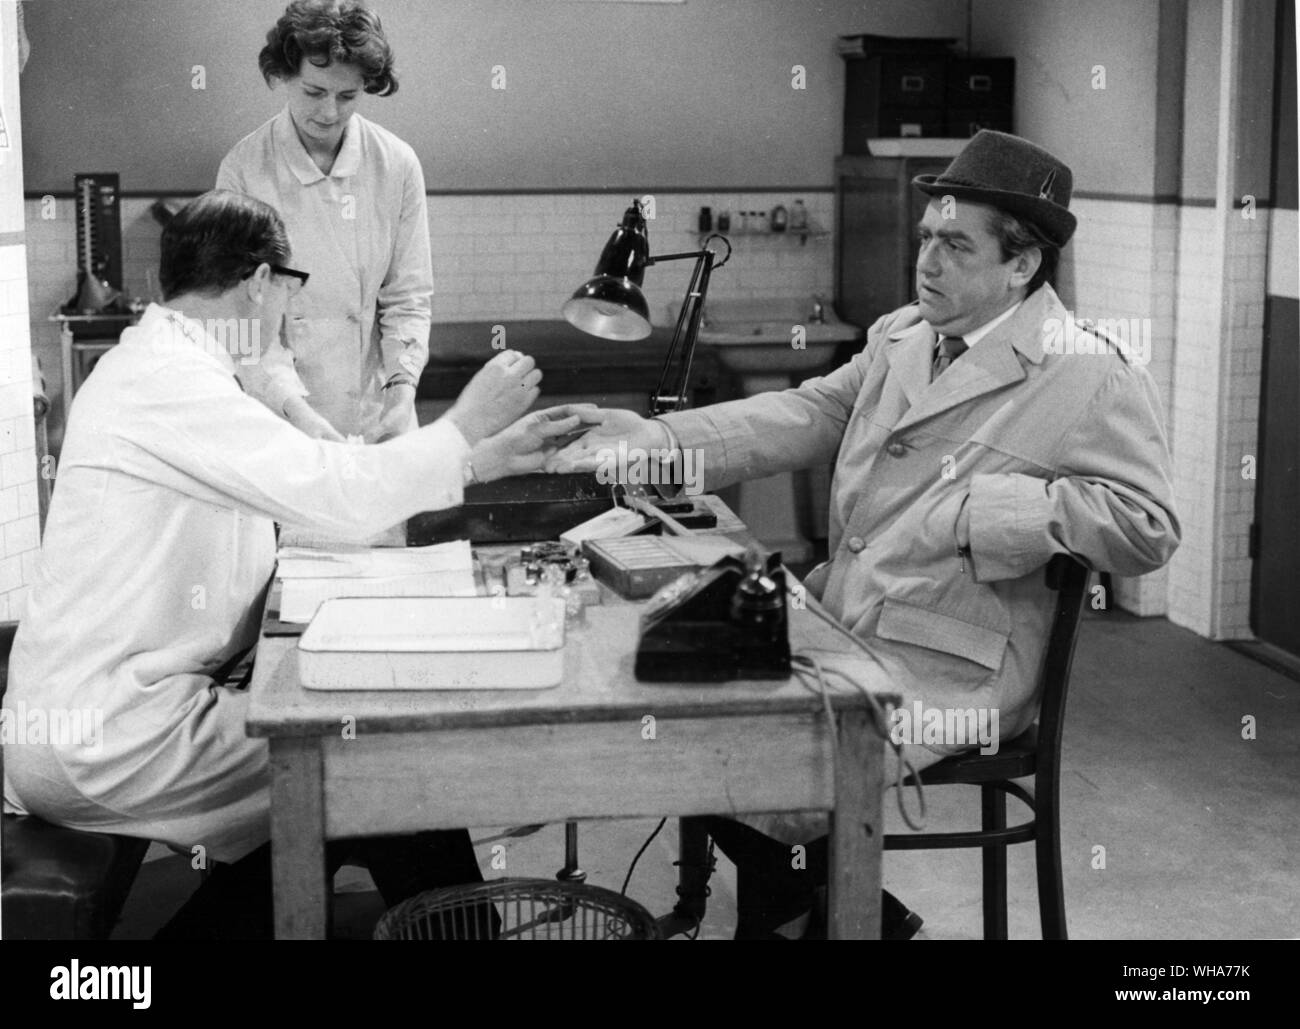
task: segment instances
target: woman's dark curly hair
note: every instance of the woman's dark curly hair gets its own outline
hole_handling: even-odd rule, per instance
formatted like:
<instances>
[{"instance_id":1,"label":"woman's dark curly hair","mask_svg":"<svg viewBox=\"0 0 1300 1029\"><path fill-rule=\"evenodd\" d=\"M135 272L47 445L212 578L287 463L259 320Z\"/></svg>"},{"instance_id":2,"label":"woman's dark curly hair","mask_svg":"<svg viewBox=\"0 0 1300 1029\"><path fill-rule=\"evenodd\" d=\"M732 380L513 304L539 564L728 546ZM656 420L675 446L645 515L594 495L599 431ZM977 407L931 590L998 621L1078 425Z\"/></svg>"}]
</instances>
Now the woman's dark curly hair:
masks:
<instances>
[{"instance_id":1,"label":"woman's dark curly hair","mask_svg":"<svg viewBox=\"0 0 1300 1029\"><path fill-rule=\"evenodd\" d=\"M359 0L293 0L267 36L267 43L259 55L259 67L268 85L275 79L288 80L298 76L303 59L321 67L340 62L355 65L361 72L366 93L388 96L397 91L398 82L393 70L394 56L377 15Z\"/></svg>"}]
</instances>

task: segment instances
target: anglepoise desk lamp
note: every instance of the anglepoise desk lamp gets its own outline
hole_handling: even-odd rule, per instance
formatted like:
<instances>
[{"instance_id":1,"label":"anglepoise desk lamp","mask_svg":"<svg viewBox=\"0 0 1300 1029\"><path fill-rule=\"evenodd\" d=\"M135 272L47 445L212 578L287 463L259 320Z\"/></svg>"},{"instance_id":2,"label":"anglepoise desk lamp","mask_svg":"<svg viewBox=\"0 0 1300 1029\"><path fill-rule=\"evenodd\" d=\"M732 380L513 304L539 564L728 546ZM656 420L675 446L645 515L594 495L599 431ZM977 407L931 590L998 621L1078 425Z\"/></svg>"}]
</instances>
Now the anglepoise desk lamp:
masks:
<instances>
[{"instance_id":1,"label":"anglepoise desk lamp","mask_svg":"<svg viewBox=\"0 0 1300 1029\"><path fill-rule=\"evenodd\" d=\"M676 260L695 259L695 267L658 383L649 398L648 413L651 417L685 408L690 372L710 278L713 270L727 263L732 249L724 236L708 235L699 251L650 256L643 202L635 198L601 253L592 278L582 285L562 307L564 319L586 333L611 340L628 341L643 339L651 334L648 306L641 288L647 266ZM710 245L716 239L726 249L720 260Z\"/></svg>"},{"instance_id":2,"label":"anglepoise desk lamp","mask_svg":"<svg viewBox=\"0 0 1300 1029\"><path fill-rule=\"evenodd\" d=\"M602 252L591 278L563 305L564 318L582 331L603 338L622 341L640 340L651 334L648 306L641 288L646 267L668 261L694 259L696 263L657 385L649 397L648 416L653 417L685 408L690 374L711 273L729 259L732 247L723 235L708 235L698 251L650 256L643 205L635 198ZM728 610L736 608L749 581L740 571L710 573L717 582L697 587L684 610L685 624L661 612L662 623L643 630L636 666L637 677L660 681L719 680L735 677L788 677L789 649L784 606L785 579L777 555L772 564L776 581L763 580L772 591L759 599L761 628L750 630L749 652L761 653L762 660L738 670L728 663L718 641L736 634L726 619ZM681 899L673 914L660 920L667 936L696 925L702 915L708 860L705 834L683 830ZM577 823L567 822L565 864L556 877L562 881L582 881L586 876L578 867ZM721 257L711 246L716 240L722 249ZM752 617L748 611L729 619ZM751 569L755 581L763 569ZM771 618L780 619L773 629Z\"/></svg>"}]
</instances>

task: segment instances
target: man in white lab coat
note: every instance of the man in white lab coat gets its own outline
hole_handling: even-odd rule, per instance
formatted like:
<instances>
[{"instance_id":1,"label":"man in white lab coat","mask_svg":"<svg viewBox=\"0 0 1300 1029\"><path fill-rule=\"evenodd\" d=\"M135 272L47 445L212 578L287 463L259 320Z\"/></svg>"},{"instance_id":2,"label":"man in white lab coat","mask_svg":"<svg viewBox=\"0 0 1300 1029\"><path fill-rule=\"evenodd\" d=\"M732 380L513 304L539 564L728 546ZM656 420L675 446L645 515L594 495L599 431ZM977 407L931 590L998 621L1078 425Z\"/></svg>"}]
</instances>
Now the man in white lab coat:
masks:
<instances>
[{"instance_id":1,"label":"man in white lab coat","mask_svg":"<svg viewBox=\"0 0 1300 1029\"><path fill-rule=\"evenodd\" d=\"M1028 727L1038 712L1037 680L1054 606L1042 569L1055 554L1069 554L1095 569L1135 576L1161 567L1180 540L1161 407L1152 379L1119 342L1098 337L1073 321L1048 282L1073 229L1071 170L1054 156L1019 137L985 130L977 134L941 176L919 176L914 185L932 198L919 227L918 301L883 316L870 328L864 350L845 366L791 389L648 421L627 412L607 412L604 423L551 462L557 470L595 466L610 447L694 451L710 491L745 479L834 462L828 560L807 576L807 590L864 644L860 680L871 689L901 694L903 712L974 712L1008 741ZM742 931L762 935L810 904L812 873L788 891L791 845L818 841L824 871L825 818L762 816L740 823L718 818L710 831L727 853L740 853ZM919 769L969 747L970 739L935 740L903 734L903 751ZM906 935L920 923L886 903L897 936Z\"/></svg>"},{"instance_id":2,"label":"man in white lab coat","mask_svg":"<svg viewBox=\"0 0 1300 1029\"><path fill-rule=\"evenodd\" d=\"M269 932L269 799L266 743L245 735L246 692L223 685L217 674L256 642L262 600L275 566L275 521L360 541L423 510L459 505L465 483L536 469L550 441L578 426L583 415L556 408L519 419L536 398L541 374L527 357L508 351L485 364L442 420L379 445L359 446L312 439L244 393L238 379L259 375L258 342L276 338L288 298L306 275L289 267L289 241L274 209L240 193L213 191L189 203L162 232L160 278L166 305L153 305L98 364L72 407L38 569L14 643L6 706L49 711L91 711L102 733L5 749L5 810L35 814L68 827L145 837L230 866L211 877L171 930L176 935L246 936ZM385 899L479 876L468 836L462 831L421 836L367 849Z\"/></svg>"}]
</instances>

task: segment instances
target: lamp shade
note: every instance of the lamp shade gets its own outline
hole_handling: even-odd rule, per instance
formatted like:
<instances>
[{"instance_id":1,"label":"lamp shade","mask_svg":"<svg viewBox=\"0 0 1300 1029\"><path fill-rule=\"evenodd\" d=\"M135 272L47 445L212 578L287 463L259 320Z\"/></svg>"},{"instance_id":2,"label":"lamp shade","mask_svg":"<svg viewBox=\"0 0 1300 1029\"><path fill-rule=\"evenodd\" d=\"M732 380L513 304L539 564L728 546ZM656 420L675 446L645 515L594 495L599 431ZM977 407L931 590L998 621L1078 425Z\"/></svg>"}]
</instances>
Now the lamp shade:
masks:
<instances>
[{"instance_id":1,"label":"lamp shade","mask_svg":"<svg viewBox=\"0 0 1300 1029\"><path fill-rule=\"evenodd\" d=\"M629 279L609 276L596 276L580 287L564 305L562 311L566 320L583 331L601 338L632 341L645 338L651 334L648 305L640 288Z\"/></svg>"},{"instance_id":2,"label":"lamp shade","mask_svg":"<svg viewBox=\"0 0 1300 1029\"><path fill-rule=\"evenodd\" d=\"M582 285L563 306L562 313L566 320L583 331L602 338L618 340L639 340L651 334L648 305L641 289L649 254L649 244L640 202L634 200L602 252L592 278Z\"/></svg>"}]
</instances>

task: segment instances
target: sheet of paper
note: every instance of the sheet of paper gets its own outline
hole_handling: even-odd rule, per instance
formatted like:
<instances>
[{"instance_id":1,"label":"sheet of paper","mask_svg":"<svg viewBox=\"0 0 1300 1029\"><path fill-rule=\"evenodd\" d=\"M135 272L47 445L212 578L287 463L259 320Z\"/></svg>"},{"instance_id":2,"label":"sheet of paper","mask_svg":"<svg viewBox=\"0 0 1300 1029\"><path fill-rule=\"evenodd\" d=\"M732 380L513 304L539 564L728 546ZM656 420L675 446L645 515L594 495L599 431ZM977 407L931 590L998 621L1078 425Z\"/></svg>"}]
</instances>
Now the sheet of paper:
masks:
<instances>
[{"instance_id":1,"label":"sheet of paper","mask_svg":"<svg viewBox=\"0 0 1300 1029\"><path fill-rule=\"evenodd\" d=\"M387 577L310 577L286 579L283 583L279 616L281 622L309 623L322 602L337 597L372 597L477 596L477 591L472 569Z\"/></svg>"},{"instance_id":2,"label":"sheet of paper","mask_svg":"<svg viewBox=\"0 0 1300 1029\"><path fill-rule=\"evenodd\" d=\"M457 540L425 547L373 548L358 547L325 549L281 547L278 553L277 576L286 581L317 578L386 578L437 573L463 573L472 578L473 559L469 540Z\"/></svg>"}]
</instances>

